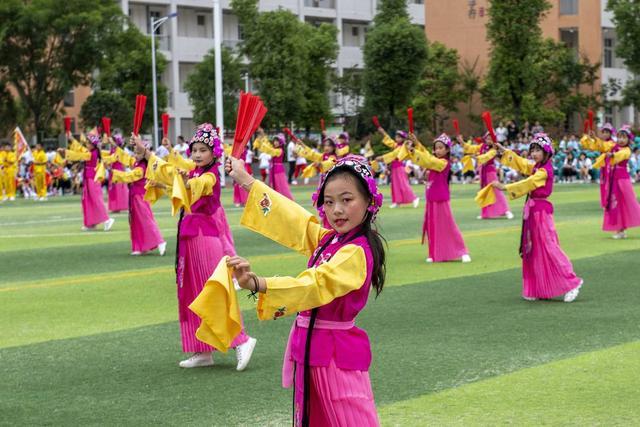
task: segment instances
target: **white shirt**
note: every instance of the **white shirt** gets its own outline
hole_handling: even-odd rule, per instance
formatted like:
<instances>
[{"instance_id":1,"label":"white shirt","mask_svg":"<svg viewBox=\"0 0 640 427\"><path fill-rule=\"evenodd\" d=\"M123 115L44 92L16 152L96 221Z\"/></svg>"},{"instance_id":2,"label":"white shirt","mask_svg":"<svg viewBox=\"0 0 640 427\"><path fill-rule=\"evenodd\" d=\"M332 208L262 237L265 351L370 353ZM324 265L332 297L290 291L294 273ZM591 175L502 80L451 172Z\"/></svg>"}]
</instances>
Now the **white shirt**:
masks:
<instances>
[{"instance_id":1,"label":"white shirt","mask_svg":"<svg viewBox=\"0 0 640 427\"><path fill-rule=\"evenodd\" d=\"M186 157L186 152L188 149L188 144L184 143L180 144L177 144L173 149L183 157Z\"/></svg>"},{"instance_id":2,"label":"white shirt","mask_svg":"<svg viewBox=\"0 0 640 427\"><path fill-rule=\"evenodd\" d=\"M290 141L287 146L287 160L291 162L291 161L295 161L296 158L295 153L296 144L292 141Z\"/></svg>"},{"instance_id":3,"label":"white shirt","mask_svg":"<svg viewBox=\"0 0 640 427\"><path fill-rule=\"evenodd\" d=\"M261 152L259 156L259 168L261 169L265 169L269 168L269 163L271 159L271 156L263 152Z\"/></svg>"},{"instance_id":4,"label":"white shirt","mask_svg":"<svg viewBox=\"0 0 640 427\"><path fill-rule=\"evenodd\" d=\"M507 128L503 127L498 127L496 130L496 135L498 142L502 143L502 142L506 141L508 135L508 131Z\"/></svg>"},{"instance_id":5,"label":"white shirt","mask_svg":"<svg viewBox=\"0 0 640 427\"><path fill-rule=\"evenodd\" d=\"M307 164L307 160L304 157L300 156L296 158L296 165L305 165Z\"/></svg>"},{"instance_id":6,"label":"white shirt","mask_svg":"<svg viewBox=\"0 0 640 427\"><path fill-rule=\"evenodd\" d=\"M245 159L245 163L250 165L253 162L254 154L252 150L247 150L246 156Z\"/></svg>"}]
</instances>

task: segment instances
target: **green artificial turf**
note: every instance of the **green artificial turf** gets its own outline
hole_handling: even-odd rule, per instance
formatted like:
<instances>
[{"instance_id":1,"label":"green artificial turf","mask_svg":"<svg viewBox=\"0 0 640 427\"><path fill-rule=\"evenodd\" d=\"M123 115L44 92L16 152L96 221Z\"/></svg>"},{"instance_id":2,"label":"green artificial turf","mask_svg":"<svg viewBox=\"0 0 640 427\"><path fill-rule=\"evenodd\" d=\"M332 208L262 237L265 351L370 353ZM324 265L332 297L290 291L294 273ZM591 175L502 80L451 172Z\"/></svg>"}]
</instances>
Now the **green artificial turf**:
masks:
<instances>
[{"instance_id":1,"label":"green artificial turf","mask_svg":"<svg viewBox=\"0 0 640 427\"><path fill-rule=\"evenodd\" d=\"M477 186L454 186L452 207L473 258L473 263L424 264L427 249L418 242L424 208L383 208L380 218L381 228L389 243L387 288L377 300L371 300L357 322L370 333L374 354L371 376L383 423L390 425L490 424L533 423L544 404L589 386L589 375L573 366L589 366L602 377L612 363L619 367L616 378L638 371L638 364L624 364L632 350L604 350L610 347L640 340L639 281L640 231L631 230L626 241L614 241L600 231L601 213L597 186L558 186L554 197L556 221L562 246L574 263L576 273L586 280L577 303L521 301L521 263L517 254L521 201L512 202L516 220L476 221L478 210L472 200ZM217 365L211 369L181 370L175 365L181 358L173 268L175 224L164 201L153 208L170 248L167 256L131 257L126 214L119 214L113 232L82 233L78 198L63 198L41 203L27 201L0 205L0 359L1 363L0 424L104 424L281 425L289 423L290 391L280 389L280 368L290 320L257 323L251 300L240 297L248 332L260 340L248 371L236 373L234 353L216 357ZM598 424L609 418L614 425L628 419L613 413L627 405L636 392L630 381L599 381L592 382L603 392L581 393L581 405L568 412L554 410L548 424ZM304 268L306 259L237 226L241 210L231 207L226 209L240 255L248 256L258 274L294 275ZM309 208L311 188L295 188L295 196ZM539 382L549 368L549 375L565 380ZM528 386L542 398L526 400ZM580 419L574 416L583 407L594 408ZM225 205L230 207L230 191L223 192ZM480 399L489 388L494 391L486 401ZM509 403L523 395L516 409ZM610 392L613 384L620 384L616 393Z\"/></svg>"}]
</instances>

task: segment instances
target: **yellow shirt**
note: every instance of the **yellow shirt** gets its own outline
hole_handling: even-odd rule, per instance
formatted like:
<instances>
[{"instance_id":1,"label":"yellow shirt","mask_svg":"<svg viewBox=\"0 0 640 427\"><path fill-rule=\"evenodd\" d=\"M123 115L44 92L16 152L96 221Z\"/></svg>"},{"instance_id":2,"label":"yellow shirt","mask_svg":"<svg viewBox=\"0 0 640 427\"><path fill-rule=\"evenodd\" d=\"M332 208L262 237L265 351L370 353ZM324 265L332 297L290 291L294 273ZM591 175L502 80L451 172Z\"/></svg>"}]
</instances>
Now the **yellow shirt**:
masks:
<instances>
[{"instance_id":1,"label":"yellow shirt","mask_svg":"<svg viewBox=\"0 0 640 427\"><path fill-rule=\"evenodd\" d=\"M328 262L305 270L295 277L274 277L266 278L267 289L265 294L260 294L257 310L259 319L266 320L275 318L275 314L287 315L325 305L335 299L361 287L366 279L366 257L362 247L348 243L338 250ZM322 227L314 216L299 205L276 192L260 181L254 181L241 220L242 225L256 232L304 255L310 257L323 237L331 231Z\"/></svg>"},{"instance_id":2,"label":"yellow shirt","mask_svg":"<svg viewBox=\"0 0 640 427\"><path fill-rule=\"evenodd\" d=\"M33 156L34 174L43 174L46 172L47 158L46 153L42 150L33 150Z\"/></svg>"}]
</instances>

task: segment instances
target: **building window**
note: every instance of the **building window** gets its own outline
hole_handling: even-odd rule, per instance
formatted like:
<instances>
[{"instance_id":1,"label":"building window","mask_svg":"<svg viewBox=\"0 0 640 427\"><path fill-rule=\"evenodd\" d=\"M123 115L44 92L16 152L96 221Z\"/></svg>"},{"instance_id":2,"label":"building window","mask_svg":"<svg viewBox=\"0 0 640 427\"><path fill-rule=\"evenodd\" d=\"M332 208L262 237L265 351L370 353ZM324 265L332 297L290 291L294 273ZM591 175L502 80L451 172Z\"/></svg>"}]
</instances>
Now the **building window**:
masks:
<instances>
[{"instance_id":1,"label":"building window","mask_svg":"<svg viewBox=\"0 0 640 427\"><path fill-rule=\"evenodd\" d=\"M607 123L612 123L614 122L613 117L614 113L613 108L614 107L608 106L604 108L604 122Z\"/></svg>"},{"instance_id":2,"label":"building window","mask_svg":"<svg viewBox=\"0 0 640 427\"><path fill-rule=\"evenodd\" d=\"M416 4L420 5L424 4L424 0L413 0L413 3Z\"/></svg>"},{"instance_id":3,"label":"building window","mask_svg":"<svg viewBox=\"0 0 640 427\"><path fill-rule=\"evenodd\" d=\"M612 38L604 38L604 68L614 68L614 42Z\"/></svg>"},{"instance_id":4,"label":"building window","mask_svg":"<svg viewBox=\"0 0 640 427\"><path fill-rule=\"evenodd\" d=\"M75 103L75 101L74 90L71 90L65 94L63 101L64 107L73 107Z\"/></svg>"},{"instance_id":5,"label":"building window","mask_svg":"<svg viewBox=\"0 0 640 427\"><path fill-rule=\"evenodd\" d=\"M148 20L148 29L147 34L151 34L152 20L156 21L160 19L161 15L159 11L149 11ZM156 28L155 33L157 35L161 35L162 34L161 27L157 27L159 28Z\"/></svg>"},{"instance_id":6,"label":"building window","mask_svg":"<svg viewBox=\"0 0 640 427\"><path fill-rule=\"evenodd\" d=\"M197 25L200 26L204 26L205 24L205 16L203 15L197 15Z\"/></svg>"},{"instance_id":7,"label":"building window","mask_svg":"<svg viewBox=\"0 0 640 427\"><path fill-rule=\"evenodd\" d=\"M238 24L238 40L245 40L245 35L244 28L242 24Z\"/></svg>"},{"instance_id":8,"label":"building window","mask_svg":"<svg viewBox=\"0 0 640 427\"><path fill-rule=\"evenodd\" d=\"M355 26L353 26L352 29L352 36L354 37L358 37L359 35L359 27Z\"/></svg>"},{"instance_id":9,"label":"building window","mask_svg":"<svg viewBox=\"0 0 640 427\"><path fill-rule=\"evenodd\" d=\"M578 5L579 1L577 0L560 0L560 15L578 15Z\"/></svg>"}]
</instances>

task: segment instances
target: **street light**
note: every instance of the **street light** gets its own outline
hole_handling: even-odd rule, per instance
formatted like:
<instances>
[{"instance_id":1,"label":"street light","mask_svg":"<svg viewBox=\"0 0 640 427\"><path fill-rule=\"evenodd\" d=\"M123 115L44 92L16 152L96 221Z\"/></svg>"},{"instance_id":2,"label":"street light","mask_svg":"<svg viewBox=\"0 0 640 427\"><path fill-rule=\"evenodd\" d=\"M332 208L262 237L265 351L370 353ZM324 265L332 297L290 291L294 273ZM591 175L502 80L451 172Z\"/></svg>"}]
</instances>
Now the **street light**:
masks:
<instances>
[{"instance_id":1,"label":"street light","mask_svg":"<svg viewBox=\"0 0 640 427\"><path fill-rule=\"evenodd\" d=\"M158 149L158 134L157 89L156 61L155 40L155 31L165 22L169 19L176 17L178 14L175 12L156 20L152 15L151 20L151 32L152 54L152 77L153 99L153 118L154 122L153 129L153 139L154 149Z\"/></svg>"}]
</instances>

